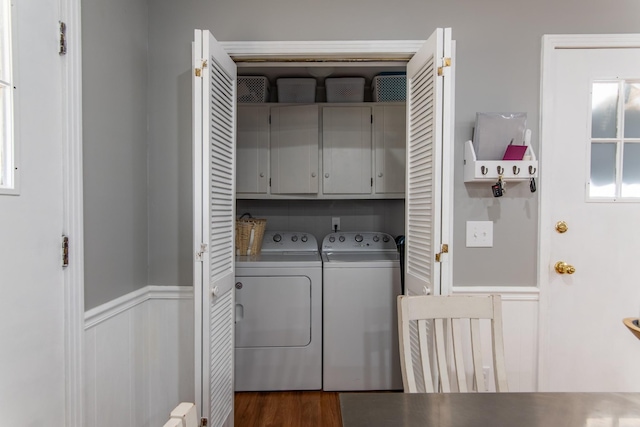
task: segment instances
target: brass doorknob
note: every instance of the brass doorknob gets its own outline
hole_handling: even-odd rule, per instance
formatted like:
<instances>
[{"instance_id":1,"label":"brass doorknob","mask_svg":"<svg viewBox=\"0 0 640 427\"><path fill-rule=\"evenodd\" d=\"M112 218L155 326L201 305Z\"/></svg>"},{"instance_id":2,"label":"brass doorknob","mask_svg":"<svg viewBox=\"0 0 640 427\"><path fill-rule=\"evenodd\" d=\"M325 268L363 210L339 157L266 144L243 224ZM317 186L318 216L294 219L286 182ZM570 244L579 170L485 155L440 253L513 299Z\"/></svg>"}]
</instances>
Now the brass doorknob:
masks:
<instances>
[{"instance_id":1,"label":"brass doorknob","mask_svg":"<svg viewBox=\"0 0 640 427\"><path fill-rule=\"evenodd\" d=\"M574 266L570 265L563 261L558 261L554 266L557 273L562 274L571 274L575 273L576 270Z\"/></svg>"}]
</instances>

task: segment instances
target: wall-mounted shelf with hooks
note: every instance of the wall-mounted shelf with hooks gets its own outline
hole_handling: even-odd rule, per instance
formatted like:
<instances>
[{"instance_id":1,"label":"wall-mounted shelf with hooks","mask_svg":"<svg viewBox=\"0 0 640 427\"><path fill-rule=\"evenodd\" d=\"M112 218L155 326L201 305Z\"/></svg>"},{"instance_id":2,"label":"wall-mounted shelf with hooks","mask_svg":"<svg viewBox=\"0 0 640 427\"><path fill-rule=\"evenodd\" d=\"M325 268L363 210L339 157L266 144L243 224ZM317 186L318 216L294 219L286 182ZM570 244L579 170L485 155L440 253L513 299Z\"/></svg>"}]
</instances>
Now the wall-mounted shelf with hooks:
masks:
<instances>
[{"instance_id":1,"label":"wall-mounted shelf with hooks","mask_svg":"<svg viewBox=\"0 0 640 427\"><path fill-rule=\"evenodd\" d=\"M471 140L465 142L464 167L464 182L495 182L501 174L504 181L525 181L538 177L538 161L529 143L525 140L525 144L528 148L525 153L525 160L478 160Z\"/></svg>"}]
</instances>

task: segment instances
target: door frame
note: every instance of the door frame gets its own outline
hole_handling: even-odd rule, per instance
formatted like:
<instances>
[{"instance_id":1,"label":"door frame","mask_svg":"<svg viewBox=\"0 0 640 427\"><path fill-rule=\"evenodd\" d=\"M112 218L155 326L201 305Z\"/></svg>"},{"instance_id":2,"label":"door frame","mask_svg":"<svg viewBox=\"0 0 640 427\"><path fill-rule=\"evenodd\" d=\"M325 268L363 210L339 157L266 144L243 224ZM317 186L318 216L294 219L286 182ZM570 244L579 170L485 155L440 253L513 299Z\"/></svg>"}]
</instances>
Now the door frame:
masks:
<instances>
[{"instance_id":1,"label":"door frame","mask_svg":"<svg viewBox=\"0 0 640 427\"><path fill-rule=\"evenodd\" d=\"M83 405L84 397L84 244L83 221L82 116L82 76L81 35L81 0L60 0L60 20L66 24L67 53L61 57L62 114L63 186L63 225L62 234L69 237L70 246L69 265L63 268L64 294L65 401L65 426L70 427L82 427L84 423Z\"/></svg>"},{"instance_id":2,"label":"door frame","mask_svg":"<svg viewBox=\"0 0 640 427\"><path fill-rule=\"evenodd\" d=\"M553 268L550 256L551 245L550 240L553 218L551 218L551 200L544 188L552 188L548 176L544 172L549 163L545 163L545 147L549 147L554 143L551 126L547 125L551 120L553 96L552 85L553 74L556 58L554 54L557 50L576 49L607 49L636 48L640 47L640 34L575 34L573 35L544 35L542 39L540 120L540 145L539 149L540 169L540 190L538 233L538 286L540 293L538 329L538 390L545 390L547 384L545 383L547 364L551 362L545 356L548 352L548 332L553 325L549 325L548 318L549 297L547 285L549 284Z\"/></svg>"}]
</instances>

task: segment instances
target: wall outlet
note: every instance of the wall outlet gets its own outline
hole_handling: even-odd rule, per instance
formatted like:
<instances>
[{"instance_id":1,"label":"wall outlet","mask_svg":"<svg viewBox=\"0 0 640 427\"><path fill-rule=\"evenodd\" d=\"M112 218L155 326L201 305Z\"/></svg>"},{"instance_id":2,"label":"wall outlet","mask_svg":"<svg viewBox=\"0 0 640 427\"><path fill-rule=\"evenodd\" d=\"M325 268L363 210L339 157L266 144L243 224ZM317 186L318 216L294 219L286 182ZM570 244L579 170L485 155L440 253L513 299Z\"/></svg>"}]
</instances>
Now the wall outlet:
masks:
<instances>
[{"instance_id":1,"label":"wall outlet","mask_svg":"<svg viewBox=\"0 0 640 427\"><path fill-rule=\"evenodd\" d=\"M332 221L331 225L332 231L340 231L340 218L338 217L332 217Z\"/></svg>"},{"instance_id":2,"label":"wall outlet","mask_svg":"<svg viewBox=\"0 0 640 427\"><path fill-rule=\"evenodd\" d=\"M483 366L483 379L484 377L485 390L483 391L489 391L489 383L488 381L490 377L491 373L491 369L489 366L485 366L484 368Z\"/></svg>"}]
</instances>

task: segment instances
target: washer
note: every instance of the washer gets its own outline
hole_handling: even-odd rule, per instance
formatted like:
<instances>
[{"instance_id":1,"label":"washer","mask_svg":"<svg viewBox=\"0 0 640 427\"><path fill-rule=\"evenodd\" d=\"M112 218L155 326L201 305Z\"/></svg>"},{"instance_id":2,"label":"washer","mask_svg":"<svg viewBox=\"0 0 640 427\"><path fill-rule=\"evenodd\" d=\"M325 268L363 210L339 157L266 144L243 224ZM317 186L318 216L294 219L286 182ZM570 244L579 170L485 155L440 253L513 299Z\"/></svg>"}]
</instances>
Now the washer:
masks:
<instances>
[{"instance_id":1,"label":"washer","mask_svg":"<svg viewBox=\"0 0 640 427\"><path fill-rule=\"evenodd\" d=\"M324 335L323 352L323 389L329 391L370 390L399 390L403 388L400 368L396 300L401 291L399 255L394 239L388 234L376 232L336 232L326 236L322 242Z\"/></svg>"},{"instance_id":2,"label":"washer","mask_svg":"<svg viewBox=\"0 0 640 427\"><path fill-rule=\"evenodd\" d=\"M309 233L297 232L268 231L264 234L261 254L253 256L236 256L235 391L304 390L318 390L322 388L322 266L316 238Z\"/></svg>"}]
</instances>

